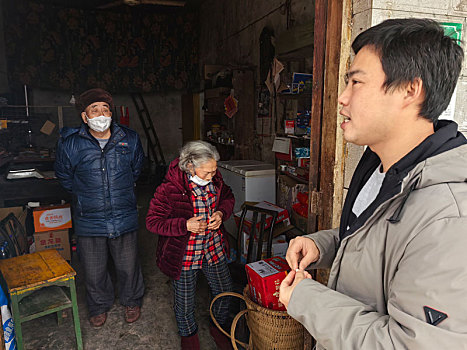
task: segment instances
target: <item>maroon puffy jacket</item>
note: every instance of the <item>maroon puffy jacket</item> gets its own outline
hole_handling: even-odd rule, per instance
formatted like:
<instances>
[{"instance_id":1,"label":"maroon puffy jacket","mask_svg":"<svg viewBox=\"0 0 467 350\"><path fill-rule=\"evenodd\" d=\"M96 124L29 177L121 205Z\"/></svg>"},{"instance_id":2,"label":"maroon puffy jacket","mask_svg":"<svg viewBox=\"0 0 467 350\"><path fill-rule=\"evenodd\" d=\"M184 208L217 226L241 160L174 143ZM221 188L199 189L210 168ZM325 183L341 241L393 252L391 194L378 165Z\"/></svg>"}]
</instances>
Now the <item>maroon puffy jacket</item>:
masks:
<instances>
[{"instance_id":1,"label":"maroon puffy jacket","mask_svg":"<svg viewBox=\"0 0 467 350\"><path fill-rule=\"evenodd\" d=\"M178 280L180 277L183 260L189 238L191 233L187 229L187 220L194 216L194 210L191 198L187 175L178 168L179 159L177 158L170 164L168 172L163 182L156 190L154 197L151 201L146 219L146 226L149 231L159 235L156 256L156 261L157 265L163 273L172 278ZM225 184L219 171L218 170L212 181L218 192L217 211L223 212L223 221L227 220L231 215L234 207L235 200L230 187ZM229 253L228 241L223 226L221 226L218 232L222 235L222 239L226 253Z\"/></svg>"}]
</instances>

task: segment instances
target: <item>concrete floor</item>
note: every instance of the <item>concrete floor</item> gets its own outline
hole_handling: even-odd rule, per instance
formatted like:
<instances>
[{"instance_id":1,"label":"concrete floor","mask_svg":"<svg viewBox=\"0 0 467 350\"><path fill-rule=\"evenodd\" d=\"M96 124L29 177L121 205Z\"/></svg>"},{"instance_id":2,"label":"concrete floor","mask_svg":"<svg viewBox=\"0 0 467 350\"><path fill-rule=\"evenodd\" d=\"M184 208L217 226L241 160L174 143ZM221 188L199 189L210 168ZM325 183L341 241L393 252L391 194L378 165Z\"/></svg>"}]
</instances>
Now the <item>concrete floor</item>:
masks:
<instances>
[{"instance_id":1,"label":"concrete floor","mask_svg":"<svg viewBox=\"0 0 467 350\"><path fill-rule=\"evenodd\" d=\"M138 187L138 209L140 218L139 241L140 256L146 289L143 304L141 318L133 324L127 324L124 320L124 307L120 305L117 298L104 326L95 330L88 321L84 283L79 262L74 252L71 264L77 273L77 291L83 343L85 349L102 350L110 349L115 350L162 349L166 350L180 349L180 340L172 307L173 303L172 281L160 272L155 263L155 255L157 236L150 233L145 229L145 218L149 202L156 187L147 185ZM63 323L58 327L55 314L29 321L23 324L23 336L25 349L76 349L76 343L73 324L70 310L68 310ZM198 281L196 318L199 326L201 349L206 350L215 350L216 346L209 333L209 295L207 283L203 277Z\"/></svg>"}]
</instances>

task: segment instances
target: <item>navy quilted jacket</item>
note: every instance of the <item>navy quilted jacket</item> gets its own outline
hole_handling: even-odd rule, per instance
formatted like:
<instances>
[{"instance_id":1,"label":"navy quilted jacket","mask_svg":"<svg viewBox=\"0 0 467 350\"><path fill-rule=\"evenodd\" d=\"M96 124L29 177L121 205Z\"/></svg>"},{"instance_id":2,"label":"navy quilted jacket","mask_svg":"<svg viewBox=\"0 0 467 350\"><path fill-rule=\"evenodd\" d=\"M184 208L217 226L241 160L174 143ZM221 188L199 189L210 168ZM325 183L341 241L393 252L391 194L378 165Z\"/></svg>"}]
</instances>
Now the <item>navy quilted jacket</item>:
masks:
<instances>
[{"instance_id":1,"label":"navy quilted jacket","mask_svg":"<svg viewBox=\"0 0 467 350\"><path fill-rule=\"evenodd\" d=\"M97 140L89 133L87 126L83 123L79 128L63 128L60 132L60 136L56 151L55 172L63 187L72 193L73 223L76 235L87 236L104 236L113 238L138 229L138 219L135 193L134 188L136 180L139 176L144 156L141 142L137 133L129 128L113 123L111 127L111 136L106 146L102 150Z\"/></svg>"},{"instance_id":2,"label":"navy quilted jacket","mask_svg":"<svg viewBox=\"0 0 467 350\"><path fill-rule=\"evenodd\" d=\"M148 230L159 235L156 257L156 263L160 270L168 276L177 280L180 278L182 264L190 234L186 227L187 220L194 216L194 210L191 198L187 175L179 169L178 164L180 160L176 159L170 164L168 172L162 184L158 187L150 204L146 220L146 225ZM227 220L231 215L234 207L235 200L230 187L225 184L219 171L218 170L212 181L219 194L217 206L217 211L223 212L223 221ZM218 232L222 235L222 240L225 246L225 252L229 254L228 243L223 226L221 226Z\"/></svg>"}]
</instances>

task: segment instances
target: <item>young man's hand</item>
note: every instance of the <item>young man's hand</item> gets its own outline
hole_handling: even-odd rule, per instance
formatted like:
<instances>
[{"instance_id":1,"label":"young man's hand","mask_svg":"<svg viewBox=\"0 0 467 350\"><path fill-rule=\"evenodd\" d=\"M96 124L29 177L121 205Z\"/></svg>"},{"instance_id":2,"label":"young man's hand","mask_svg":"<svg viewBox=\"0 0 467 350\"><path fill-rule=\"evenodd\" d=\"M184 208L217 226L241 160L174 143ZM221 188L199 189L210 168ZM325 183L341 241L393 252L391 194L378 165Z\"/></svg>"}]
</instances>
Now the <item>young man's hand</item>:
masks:
<instances>
[{"instance_id":1,"label":"young man's hand","mask_svg":"<svg viewBox=\"0 0 467 350\"><path fill-rule=\"evenodd\" d=\"M303 270L307 268L311 264L319 259L320 252L315 243L312 239L305 237L296 237L290 241L289 246L286 255L286 259L288 263L292 270L298 269Z\"/></svg>"},{"instance_id":2,"label":"young man's hand","mask_svg":"<svg viewBox=\"0 0 467 350\"><path fill-rule=\"evenodd\" d=\"M300 282L305 279L312 279L311 275L307 271L303 270L297 270L299 271L292 270L281 283L279 293L279 301L287 308L293 291L298 284Z\"/></svg>"}]
</instances>

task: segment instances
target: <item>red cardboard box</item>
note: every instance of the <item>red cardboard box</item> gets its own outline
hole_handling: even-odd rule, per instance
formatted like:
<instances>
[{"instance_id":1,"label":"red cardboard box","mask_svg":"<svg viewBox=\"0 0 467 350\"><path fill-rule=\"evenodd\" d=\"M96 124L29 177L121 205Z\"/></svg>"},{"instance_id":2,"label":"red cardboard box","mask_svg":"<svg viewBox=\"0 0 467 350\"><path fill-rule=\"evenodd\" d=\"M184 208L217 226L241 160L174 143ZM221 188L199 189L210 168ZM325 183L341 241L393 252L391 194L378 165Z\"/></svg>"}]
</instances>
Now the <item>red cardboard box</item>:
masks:
<instances>
[{"instance_id":1,"label":"red cardboard box","mask_svg":"<svg viewBox=\"0 0 467 350\"><path fill-rule=\"evenodd\" d=\"M285 235L282 234L272 239L272 256L275 257L277 256L285 258L288 247L288 243L287 243ZM250 236L243 231L243 238L242 242L243 244L242 248L241 261L244 265L246 263L247 257L248 248ZM263 242L262 253L262 258L266 258L267 252L267 242ZM253 251L256 251L257 241L255 238Z\"/></svg>"},{"instance_id":2,"label":"red cardboard box","mask_svg":"<svg viewBox=\"0 0 467 350\"><path fill-rule=\"evenodd\" d=\"M305 168L309 168L310 164L310 157L304 157L300 158L297 158L297 166L300 167Z\"/></svg>"},{"instance_id":3,"label":"red cardboard box","mask_svg":"<svg viewBox=\"0 0 467 350\"><path fill-rule=\"evenodd\" d=\"M265 307L275 310L286 310L284 305L279 302L279 291L280 285L290 269L285 259L278 257L274 257L272 258L266 259L251 263L246 265L246 270L250 292L252 300Z\"/></svg>"},{"instance_id":4,"label":"red cardboard box","mask_svg":"<svg viewBox=\"0 0 467 350\"><path fill-rule=\"evenodd\" d=\"M293 135L295 131L295 121L293 120L285 120L285 129L284 127L285 134L288 134Z\"/></svg>"},{"instance_id":5,"label":"red cardboard box","mask_svg":"<svg viewBox=\"0 0 467 350\"><path fill-rule=\"evenodd\" d=\"M69 204L66 205L52 206L36 208L33 212L34 224L35 232L43 232L55 230L60 230L67 229L72 227L72 222L70 206Z\"/></svg>"},{"instance_id":6,"label":"red cardboard box","mask_svg":"<svg viewBox=\"0 0 467 350\"><path fill-rule=\"evenodd\" d=\"M266 201L263 201L253 206L265 209L273 210L278 212L275 223L285 222L286 226L290 225L290 220L288 211L285 209L277 206L273 204ZM252 222L253 216L253 212L247 212L244 222L244 227L243 231L248 234L250 233ZM266 219L265 230L271 226L272 216L267 215ZM234 216L237 226L239 225L241 214L241 212L237 212ZM258 221L256 227L256 232L258 232L260 228L261 221L260 220L260 215L258 215Z\"/></svg>"},{"instance_id":7,"label":"red cardboard box","mask_svg":"<svg viewBox=\"0 0 467 350\"><path fill-rule=\"evenodd\" d=\"M264 201L254 205L257 207L277 211L278 213L275 224L273 235L275 237L286 230L291 225L288 211L284 209L266 201ZM243 244L241 254L241 260L244 264L246 261L247 253L247 249L250 237L251 228L252 224L253 214L252 212L248 212L244 219L243 234L242 240ZM256 227L255 242L256 243L261 224L260 215L258 215L258 221ZM271 226L272 216L266 215L265 231ZM235 213L234 218L238 228L240 222L241 212L237 212L239 213ZM266 243L264 243L263 248L263 253L266 254ZM273 245L273 255L274 253L274 243Z\"/></svg>"}]
</instances>

